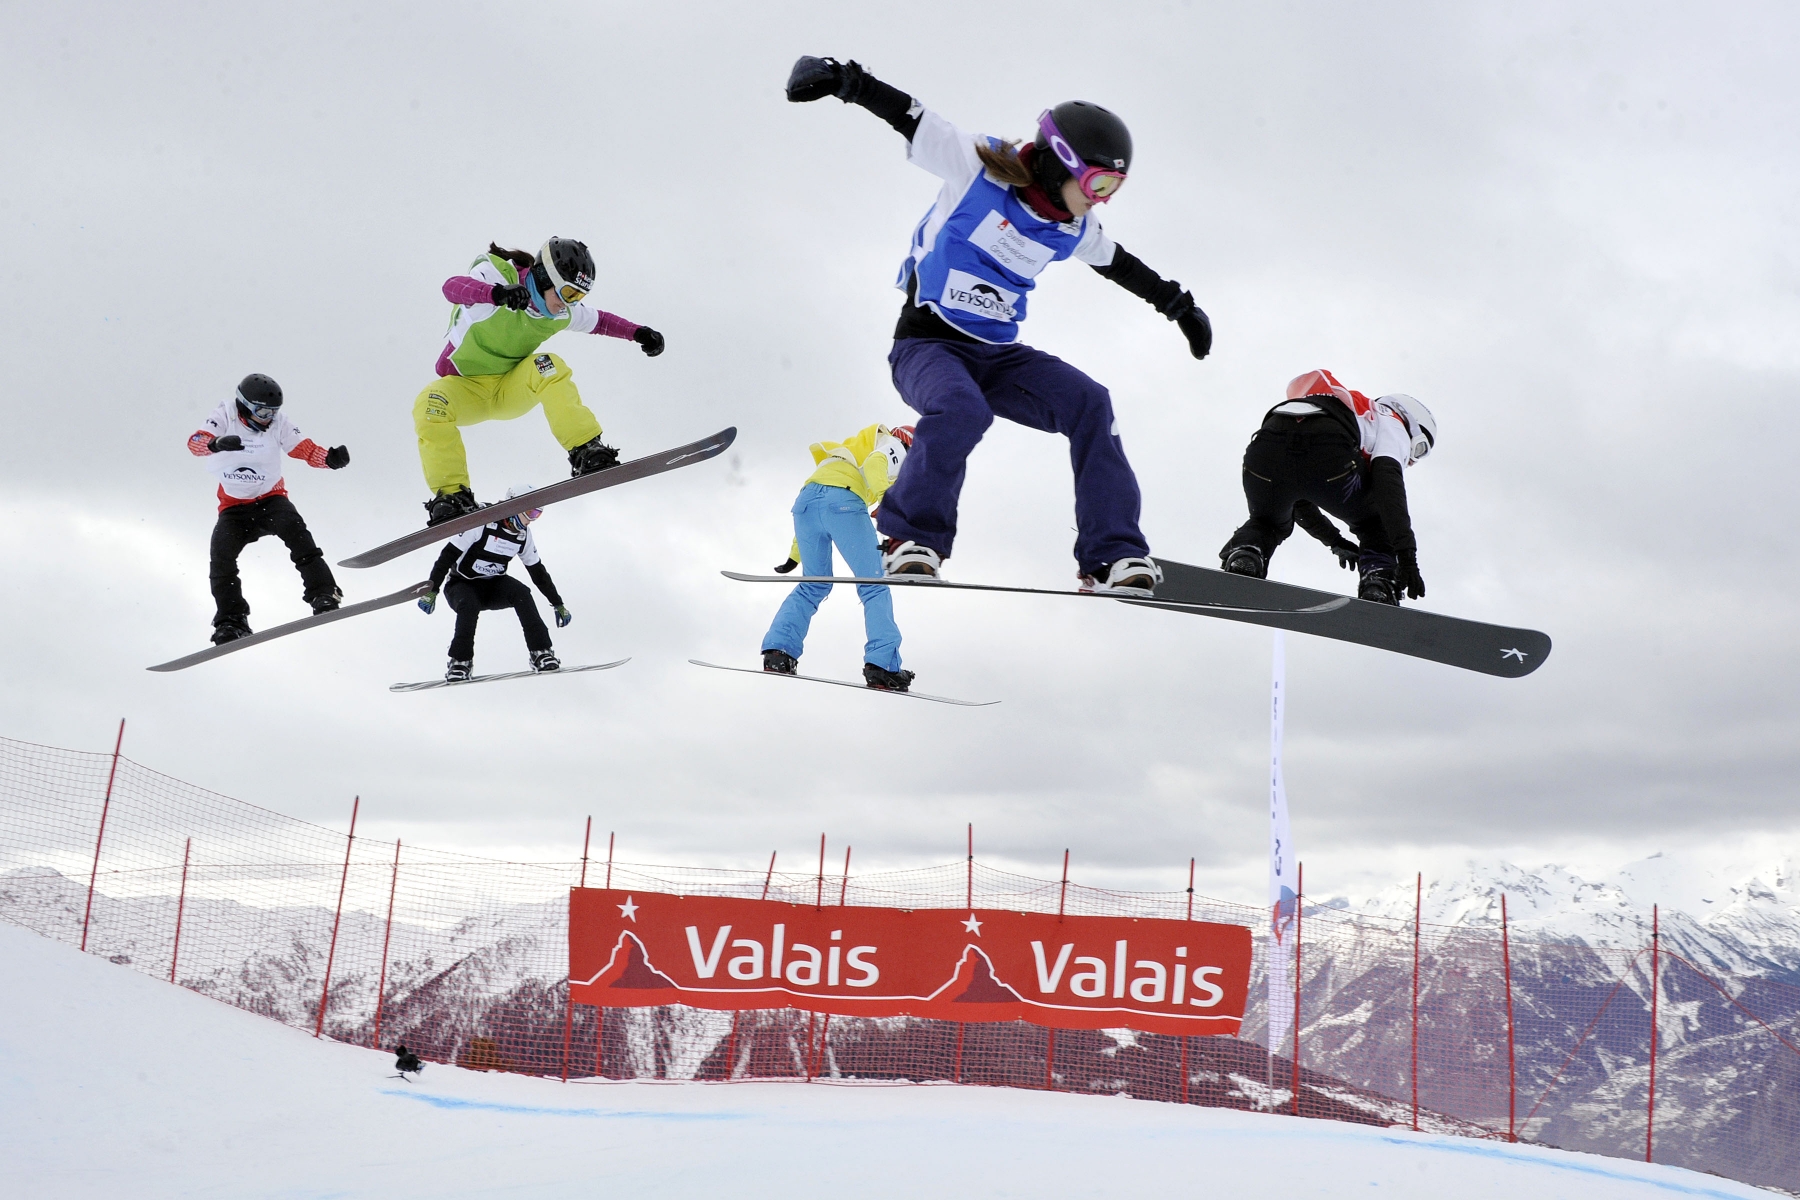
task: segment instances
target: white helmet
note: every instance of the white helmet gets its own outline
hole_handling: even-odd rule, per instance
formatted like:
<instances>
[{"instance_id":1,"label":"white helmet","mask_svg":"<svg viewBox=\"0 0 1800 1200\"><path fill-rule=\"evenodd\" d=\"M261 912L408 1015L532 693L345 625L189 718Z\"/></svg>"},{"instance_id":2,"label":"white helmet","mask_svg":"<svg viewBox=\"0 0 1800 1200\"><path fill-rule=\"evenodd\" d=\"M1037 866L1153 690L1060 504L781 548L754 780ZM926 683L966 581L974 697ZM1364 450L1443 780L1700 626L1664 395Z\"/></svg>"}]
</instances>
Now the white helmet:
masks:
<instances>
[{"instance_id":1,"label":"white helmet","mask_svg":"<svg viewBox=\"0 0 1800 1200\"><path fill-rule=\"evenodd\" d=\"M503 519L502 523L513 527L514 532L519 532L542 515L542 508L533 508ZM507 489L506 499L510 501L535 490L532 485L516 484Z\"/></svg>"},{"instance_id":2,"label":"white helmet","mask_svg":"<svg viewBox=\"0 0 1800 1200\"><path fill-rule=\"evenodd\" d=\"M1424 404L1415 398L1404 394L1392 394L1379 397L1375 403L1385 404L1401 415L1405 420L1412 442L1410 460L1416 462L1423 459L1434 448L1437 431L1437 423L1433 414Z\"/></svg>"},{"instance_id":3,"label":"white helmet","mask_svg":"<svg viewBox=\"0 0 1800 1200\"><path fill-rule=\"evenodd\" d=\"M889 481L897 479L901 467L910 448L913 438L913 426L887 427L878 425L878 432L874 445L875 451L887 457L889 461Z\"/></svg>"}]
</instances>

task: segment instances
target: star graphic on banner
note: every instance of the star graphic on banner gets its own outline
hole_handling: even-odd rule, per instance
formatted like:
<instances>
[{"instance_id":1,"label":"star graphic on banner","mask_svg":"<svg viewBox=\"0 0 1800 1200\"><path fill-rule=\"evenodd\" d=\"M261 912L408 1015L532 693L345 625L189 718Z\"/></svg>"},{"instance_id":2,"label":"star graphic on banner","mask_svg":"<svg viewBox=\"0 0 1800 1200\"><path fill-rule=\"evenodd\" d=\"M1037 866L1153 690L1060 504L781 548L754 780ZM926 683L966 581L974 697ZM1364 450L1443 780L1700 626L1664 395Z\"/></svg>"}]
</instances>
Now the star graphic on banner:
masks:
<instances>
[{"instance_id":1,"label":"star graphic on banner","mask_svg":"<svg viewBox=\"0 0 1800 1200\"><path fill-rule=\"evenodd\" d=\"M969 916L963 923L966 931L973 933L977 936L980 936L982 922L971 912Z\"/></svg>"},{"instance_id":2,"label":"star graphic on banner","mask_svg":"<svg viewBox=\"0 0 1800 1200\"><path fill-rule=\"evenodd\" d=\"M632 896L628 895L627 901L623 904L616 906L619 907L623 918L630 920L635 924L635 914L639 906L636 905Z\"/></svg>"},{"instance_id":3,"label":"star graphic on banner","mask_svg":"<svg viewBox=\"0 0 1800 1200\"><path fill-rule=\"evenodd\" d=\"M1516 648L1502 650L1502 656L1503 660L1507 658L1516 658L1519 662L1524 663L1526 656L1526 652Z\"/></svg>"}]
</instances>

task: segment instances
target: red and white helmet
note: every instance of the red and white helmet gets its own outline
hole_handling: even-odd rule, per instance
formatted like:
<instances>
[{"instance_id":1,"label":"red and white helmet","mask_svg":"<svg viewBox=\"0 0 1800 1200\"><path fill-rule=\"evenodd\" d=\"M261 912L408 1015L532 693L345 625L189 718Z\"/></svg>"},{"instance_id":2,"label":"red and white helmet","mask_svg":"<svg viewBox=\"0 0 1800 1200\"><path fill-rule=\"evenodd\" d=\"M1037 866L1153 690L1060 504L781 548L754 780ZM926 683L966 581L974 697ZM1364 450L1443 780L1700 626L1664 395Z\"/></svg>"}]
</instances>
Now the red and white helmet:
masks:
<instances>
[{"instance_id":1,"label":"red and white helmet","mask_svg":"<svg viewBox=\"0 0 1800 1200\"><path fill-rule=\"evenodd\" d=\"M1434 416L1426 406L1415 398L1404 394L1390 394L1379 397L1376 402L1386 405L1400 414L1405 421L1412 443L1409 459L1414 462L1423 459L1434 447L1437 434L1437 423Z\"/></svg>"},{"instance_id":2,"label":"red and white helmet","mask_svg":"<svg viewBox=\"0 0 1800 1200\"><path fill-rule=\"evenodd\" d=\"M896 478L913 441L914 427L909 425L890 428L882 427L875 440L875 449L889 459L889 479Z\"/></svg>"},{"instance_id":3,"label":"red and white helmet","mask_svg":"<svg viewBox=\"0 0 1800 1200\"><path fill-rule=\"evenodd\" d=\"M1352 392L1339 382L1329 370L1319 369L1297 376L1288 383L1286 395L1287 400L1295 400L1327 396L1333 396L1351 407L1355 407Z\"/></svg>"}]
</instances>

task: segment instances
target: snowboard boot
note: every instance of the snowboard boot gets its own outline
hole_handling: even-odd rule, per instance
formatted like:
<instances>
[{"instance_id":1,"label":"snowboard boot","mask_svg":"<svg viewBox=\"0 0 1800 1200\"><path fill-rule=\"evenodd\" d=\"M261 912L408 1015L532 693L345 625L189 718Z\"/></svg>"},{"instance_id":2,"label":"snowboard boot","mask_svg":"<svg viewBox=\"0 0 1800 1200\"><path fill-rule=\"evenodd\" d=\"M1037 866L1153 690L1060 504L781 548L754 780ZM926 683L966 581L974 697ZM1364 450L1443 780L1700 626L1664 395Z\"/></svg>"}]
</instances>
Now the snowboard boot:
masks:
<instances>
[{"instance_id":1,"label":"snowboard boot","mask_svg":"<svg viewBox=\"0 0 1800 1200\"><path fill-rule=\"evenodd\" d=\"M936 577L940 574L943 559L937 552L912 541L905 541L889 538L882 543L884 573L888 575L917 575Z\"/></svg>"},{"instance_id":2,"label":"snowboard boot","mask_svg":"<svg viewBox=\"0 0 1800 1200\"><path fill-rule=\"evenodd\" d=\"M782 650L776 649L762 650L763 668L764 672L791 675L797 674L797 659Z\"/></svg>"},{"instance_id":3,"label":"snowboard boot","mask_svg":"<svg viewBox=\"0 0 1800 1200\"><path fill-rule=\"evenodd\" d=\"M305 597L306 602L310 604L313 615L319 615L336 610L341 606L342 594L341 589L334 588L331 592L322 595Z\"/></svg>"},{"instance_id":4,"label":"snowboard boot","mask_svg":"<svg viewBox=\"0 0 1800 1200\"><path fill-rule=\"evenodd\" d=\"M1361 568L1358 597L1362 600L1397 606L1401 602L1394 569L1390 566L1373 566Z\"/></svg>"},{"instance_id":5,"label":"snowboard boot","mask_svg":"<svg viewBox=\"0 0 1800 1200\"><path fill-rule=\"evenodd\" d=\"M1159 566L1149 557L1134 556L1121 559L1091 575L1078 573L1079 587L1083 592L1115 593L1148 597L1153 596L1155 586L1162 582L1163 576Z\"/></svg>"},{"instance_id":6,"label":"snowboard boot","mask_svg":"<svg viewBox=\"0 0 1800 1200\"><path fill-rule=\"evenodd\" d=\"M529 650L531 671L539 673L551 672L559 670L561 666L560 660L553 649Z\"/></svg>"},{"instance_id":7,"label":"snowboard boot","mask_svg":"<svg viewBox=\"0 0 1800 1200\"><path fill-rule=\"evenodd\" d=\"M470 680L472 671L472 659L449 659L444 677L447 682L458 682Z\"/></svg>"},{"instance_id":8,"label":"snowboard boot","mask_svg":"<svg viewBox=\"0 0 1800 1200\"><path fill-rule=\"evenodd\" d=\"M570 451L568 456L571 467L571 477L581 477L619 465L619 453L615 448L605 445L599 436Z\"/></svg>"},{"instance_id":9,"label":"snowboard boot","mask_svg":"<svg viewBox=\"0 0 1800 1200\"><path fill-rule=\"evenodd\" d=\"M452 490L437 493L431 500L424 503L427 514L428 527L440 524L465 514L474 512L480 507L469 487L460 487Z\"/></svg>"},{"instance_id":10,"label":"snowboard boot","mask_svg":"<svg viewBox=\"0 0 1800 1200\"><path fill-rule=\"evenodd\" d=\"M866 686L874 689L907 692L916 674L909 670L889 671L872 663L864 663L863 673Z\"/></svg>"},{"instance_id":11,"label":"snowboard boot","mask_svg":"<svg viewBox=\"0 0 1800 1200\"><path fill-rule=\"evenodd\" d=\"M223 645L239 639L251 636L252 631L247 622L241 619L229 619L216 622L211 640L214 645Z\"/></svg>"},{"instance_id":12,"label":"snowboard boot","mask_svg":"<svg viewBox=\"0 0 1800 1200\"><path fill-rule=\"evenodd\" d=\"M1230 546L1222 555L1222 567L1225 572L1260 579L1267 578L1267 560L1259 547L1251 545Z\"/></svg>"}]
</instances>

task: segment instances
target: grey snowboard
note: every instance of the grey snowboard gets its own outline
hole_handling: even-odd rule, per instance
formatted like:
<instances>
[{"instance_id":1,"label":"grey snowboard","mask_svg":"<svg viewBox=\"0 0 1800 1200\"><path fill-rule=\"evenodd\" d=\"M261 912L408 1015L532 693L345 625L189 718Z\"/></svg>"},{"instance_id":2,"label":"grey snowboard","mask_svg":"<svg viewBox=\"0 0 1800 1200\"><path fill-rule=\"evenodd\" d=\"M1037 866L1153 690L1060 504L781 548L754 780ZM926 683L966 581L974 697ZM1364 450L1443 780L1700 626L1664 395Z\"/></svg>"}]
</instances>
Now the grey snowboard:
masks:
<instances>
[{"instance_id":1,"label":"grey snowboard","mask_svg":"<svg viewBox=\"0 0 1800 1200\"><path fill-rule=\"evenodd\" d=\"M390 692L415 692L487 682L532 677L550 677L611 669L629 662L629 658L607 663L569 667L565 666L553 671L538 672L530 670L475 676L466 680L454 681L440 679L411 683L398 683L390 686Z\"/></svg>"},{"instance_id":2,"label":"grey snowboard","mask_svg":"<svg viewBox=\"0 0 1800 1200\"><path fill-rule=\"evenodd\" d=\"M724 666L690 658L692 665L756 675L782 680L800 680L846 687L879 694L917 699L952 705L977 707L996 705L1000 701L977 702L954 699L911 691L903 692L871 687L863 683L837 680L798 674L791 675L765 671L760 668L747 668Z\"/></svg>"},{"instance_id":3,"label":"grey snowboard","mask_svg":"<svg viewBox=\"0 0 1800 1200\"><path fill-rule=\"evenodd\" d=\"M1551 651L1551 637L1539 631L1486 624L1402 606L1380 604L1276 582L1241 576L1158 557L1165 579L1154 600L1125 602L1255 624L1355 643L1491 675L1512 678L1532 673L1545 661Z\"/></svg>"},{"instance_id":4,"label":"grey snowboard","mask_svg":"<svg viewBox=\"0 0 1800 1200\"><path fill-rule=\"evenodd\" d=\"M1092 592L1073 589L1046 589L999 585L971 584L918 575L888 576L873 578L826 576L822 577L783 575L754 575L722 570L721 575L737 581L798 584L804 582L853 585L877 585L915 587L937 590L965 590L1119 600L1132 598L1121 593ZM1270 611L1291 612L1330 611L1348 602L1347 598L1326 596L1324 602L1310 601L1304 606L1286 605L1276 602L1269 606L1231 608L1210 600L1172 601L1176 603L1190 603L1209 610L1254 613ZM1156 601L1163 601L1162 589L1158 590Z\"/></svg>"},{"instance_id":5,"label":"grey snowboard","mask_svg":"<svg viewBox=\"0 0 1800 1200\"><path fill-rule=\"evenodd\" d=\"M173 672L294 633L414 600L430 590L430 582L421 582L385 596L341 607L333 611L304 618L147 668L154 672Z\"/></svg>"},{"instance_id":6,"label":"grey snowboard","mask_svg":"<svg viewBox=\"0 0 1800 1200\"><path fill-rule=\"evenodd\" d=\"M733 443L737 430L733 426L711 436L661 453L634 460L609 469L551 484L432 526L423 528L341 561L338 565L349 568L364 568L378 565L404 554L447 540L458 534L534 508L543 508L556 502L658 474L715 457Z\"/></svg>"}]
</instances>

